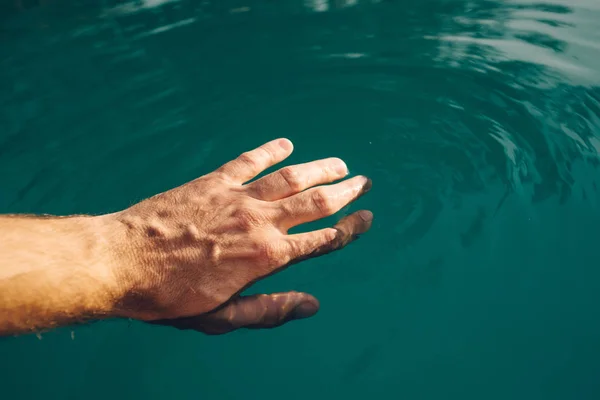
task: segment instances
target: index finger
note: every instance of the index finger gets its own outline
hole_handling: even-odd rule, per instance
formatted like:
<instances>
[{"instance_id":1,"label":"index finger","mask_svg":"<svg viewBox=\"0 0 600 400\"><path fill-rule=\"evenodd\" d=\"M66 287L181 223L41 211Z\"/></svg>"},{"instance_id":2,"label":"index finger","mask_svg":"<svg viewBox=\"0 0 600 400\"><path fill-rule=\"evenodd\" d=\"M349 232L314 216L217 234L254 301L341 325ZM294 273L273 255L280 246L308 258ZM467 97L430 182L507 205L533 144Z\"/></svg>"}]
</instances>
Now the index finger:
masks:
<instances>
[{"instance_id":1,"label":"index finger","mask_svg":"<svg viewBox=\"0 0 600 400\"><path fill-rule=\"evenodd\" d=\"M293 152L293 145L291 141L285 138L281 138L269 142L253 150L249 151L243 153L235 159L221 166L216 172L233 182L241 184L252 179L268 168L286 159Z\"/></svg>"}]
</instances>

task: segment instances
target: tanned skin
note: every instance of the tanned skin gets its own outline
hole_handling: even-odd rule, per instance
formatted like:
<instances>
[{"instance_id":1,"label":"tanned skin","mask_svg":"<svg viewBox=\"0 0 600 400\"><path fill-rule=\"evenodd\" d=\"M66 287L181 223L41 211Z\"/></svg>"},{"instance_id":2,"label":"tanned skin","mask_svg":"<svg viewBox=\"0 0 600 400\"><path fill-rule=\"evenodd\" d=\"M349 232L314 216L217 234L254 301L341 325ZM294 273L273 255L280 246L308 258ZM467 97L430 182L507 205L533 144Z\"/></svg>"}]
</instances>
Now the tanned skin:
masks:
<instances>
[{"instance_id":1,"label":"tanned skin","mask_svg":"<svg viewBox=\"0 0 600 400\"><path fill-rule=\"evenodd\" d=\"M371 186L369 178L359 176L332 184L349 174L345 162L332 158L286 167L247 184L263 171L287 158L294 148L288 139L277 139L243 154L214 171L190 182L154 196L119 212L97 216L63 216L0 215L0 335L15 335L108 318L129 318L212 334L219 334L242 328L273 328L289 321L314 315L319 309L319 302L310 294L295 292L242 296L241 292L257 281L275 273L294 263L340 249L370 228L373 215L366 209L347 216L333 227L300 234L287 234L290 228L332 215L365 193Z\"/></svg>"}]
</instances>

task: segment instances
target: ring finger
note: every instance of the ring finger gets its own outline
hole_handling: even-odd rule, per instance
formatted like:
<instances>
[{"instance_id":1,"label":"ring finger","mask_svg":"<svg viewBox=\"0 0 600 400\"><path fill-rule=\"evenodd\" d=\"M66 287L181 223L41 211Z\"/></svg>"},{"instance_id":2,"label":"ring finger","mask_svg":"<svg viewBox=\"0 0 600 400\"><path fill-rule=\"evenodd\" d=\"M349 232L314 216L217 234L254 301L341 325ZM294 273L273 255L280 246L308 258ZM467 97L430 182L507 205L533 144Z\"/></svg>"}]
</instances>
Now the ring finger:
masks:
<instances>
[{"instance_id":1,"label":"ring finger","mask_svg":"<svg viewBox=\"0 0 600 400\"><path fill-rule=\"evenodd\" d=\"M333 185L316 187L290 197L280 200L276 203L280 212L280 227L284 232L293 227L305 223L313 221L333 215L341 209L361 196L369 190L371 186L371 181L367 178L363 176L358 176Z\"/></svg>"}]
</instances>

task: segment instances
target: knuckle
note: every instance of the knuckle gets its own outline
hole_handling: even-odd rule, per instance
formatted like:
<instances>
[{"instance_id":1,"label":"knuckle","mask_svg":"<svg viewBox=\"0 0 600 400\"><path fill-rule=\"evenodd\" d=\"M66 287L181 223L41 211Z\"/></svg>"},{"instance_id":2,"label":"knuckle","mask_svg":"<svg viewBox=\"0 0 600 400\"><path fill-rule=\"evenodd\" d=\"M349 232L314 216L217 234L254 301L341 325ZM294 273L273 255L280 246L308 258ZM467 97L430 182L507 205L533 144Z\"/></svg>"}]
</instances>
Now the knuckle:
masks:
<instances>
[{"instance_id":1,"label":"knuckle","mask_svg":"<svg viewBox=\"0 0 600 400\"><path fill-rule=\"evenodd\" d=\"M301 180L300 175L296 169L291 167L285 167L279 171L280 176L281 176L291 190L295 191L299 191L303 189Z\"/></svg>"},{"instance_id":2,"label":"knuckle","mask_svg":"<svg viewBox=\"0 0 600 400\"><path fill-rule=\"evenodd\" d=\"M251 168L254 169L258 168L259 166L255 156L250 152L243 152L238 158L239 161Z\"/></svg>"},{"instance_id":3,"label":"knuckle","mask_svg":"<svg viewBox=\"0 0 600 400\"><path fill-rule=\"evenodd\" d=\"M261 225L263 220L260 214L252 210L246 208L242 208L237 210L234 215L236 219L238 226L243 229L248 230L257 227Z\"/></svg>"},{"instance_id":4,"label":"knuckle","mask_svg":"<svg viewBox=\"0 0 600 400\"><path fill-rule=\"evenodd\" d=\"M312 194L311 199L313 204L319 213L323 215L328 215L334 212L331 202L326 194L323 190L317 190Z\"/></svg>"},{"instance_id":5,"label":"knuckle","mask_svg":"<svg viewBox=\"0 0 600 400\"><path fill-rule=\"evenodd\" d=\"M193 184L189 187L196 192L200 188L217 188L222 187L223 184L227 182L224 178L224 166L223 166L210 173L198 178L191 182Z\"/></svg>"},{"instance_id":6,"label":"knuckle","mask_svg":"<svg viewBox=\"0 0 600 400\"><path fill-rule=\"evenodd\" d=\"M262 265L268 267L275 267L281 263L281 255L278 247L274 244L268 241L263 241L258 243L256 247L256 253L257 261Z\"/></svg>"},{"instance_id":7,"label":"knuckle","mask_svg":"<svg viewBox=\"0 0 600 400\"><path fill-rule=\"evenodd\" d=\"M287 245L289 249L291 255L297 256L305 253L307 249L306 248L306 244L301 242L301 241L290 240Z\"/></svg>"}]
</instances>

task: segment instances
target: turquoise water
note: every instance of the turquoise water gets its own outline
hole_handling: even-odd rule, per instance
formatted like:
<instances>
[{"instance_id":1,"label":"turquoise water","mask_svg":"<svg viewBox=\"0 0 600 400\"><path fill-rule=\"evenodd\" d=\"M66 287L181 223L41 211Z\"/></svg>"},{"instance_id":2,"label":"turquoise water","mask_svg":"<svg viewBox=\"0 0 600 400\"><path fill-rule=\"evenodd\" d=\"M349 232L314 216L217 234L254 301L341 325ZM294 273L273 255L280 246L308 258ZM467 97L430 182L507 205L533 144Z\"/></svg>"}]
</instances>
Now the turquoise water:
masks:
<instances>
[{"instance_id":1,"label":"turquoise water","mask_svg":"<svg viewBox=\"0 0 600 400\"><path fill-rule=\"evenodd\" d=\"M276 137L289 137L297 147L290 164L330 156L343 157L353 173L372 177L373 190L343 213L365 207L375 212L373 229L346 250L297 265L257 285L252 291L304 290L320 298L322 309L315 317L268 331L243 331L216 337L127 321L111 321L0 341L0 399L366 399L597 399L600 395L600 271L597 253L600 237L599 182L600 139L600 3L594 0L503 1L211 0L146 0L138 2L45 0L41 6L25 0L19 12L6 0L0 9L0 211L62 214L111 212L203 174L240 153Z\"/></svg>"}]
</instances>

